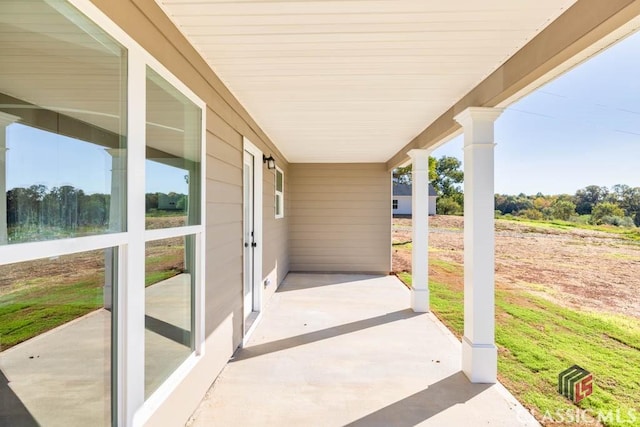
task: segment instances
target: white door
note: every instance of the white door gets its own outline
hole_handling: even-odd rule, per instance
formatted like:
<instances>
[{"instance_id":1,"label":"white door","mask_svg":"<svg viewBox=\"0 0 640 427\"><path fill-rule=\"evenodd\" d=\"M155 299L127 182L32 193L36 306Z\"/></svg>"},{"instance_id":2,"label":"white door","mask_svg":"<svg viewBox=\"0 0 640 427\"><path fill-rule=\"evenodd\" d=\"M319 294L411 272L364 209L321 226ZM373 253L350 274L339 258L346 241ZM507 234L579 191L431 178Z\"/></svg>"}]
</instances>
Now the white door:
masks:
<instances>
[{"instance_id":1,"label":"white door","mask_svg":"<svg viewBox=\"0 0 640 427\"><path fill-rule=\"evenodd\" d=\"M243 180L244 186L243 214L244 234L244 304L244 315L245 319L254 311L255 257L256 242L255 237L255 184L254 180L255 174L255 156L247 151L244 152Z\"/></svg>"}]
</instances>

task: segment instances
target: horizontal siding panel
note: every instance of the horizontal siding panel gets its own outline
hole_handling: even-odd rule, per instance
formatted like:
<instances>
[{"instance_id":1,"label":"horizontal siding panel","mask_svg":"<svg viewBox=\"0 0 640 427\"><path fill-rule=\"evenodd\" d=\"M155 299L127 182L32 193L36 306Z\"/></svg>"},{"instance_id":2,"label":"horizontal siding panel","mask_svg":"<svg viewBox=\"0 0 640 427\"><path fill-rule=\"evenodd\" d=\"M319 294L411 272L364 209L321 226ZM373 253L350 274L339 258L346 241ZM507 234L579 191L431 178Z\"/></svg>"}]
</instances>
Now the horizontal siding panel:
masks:
<instances>
[{"instance_id":1,"label":"horizontal siding panel","mask_svg":"<svg viewBox=\"0 0 640 427\"><path fill-rule=\"evenodd\" d=\"M288 192L288 199L291 201L303 202L308 200L319 201L342 202L376 201L389 201L389 194L386 192L365 193L361 192L353 193L346 193L338 191L328 192L309 192L301 191L296 193Z\"/></svg>"},{"instance_id":2,"label":"horizontal siding panel","mask_svg":"<svg viewBox=\"0 0 640 427\"><path fill-rule=\"evenodd\" d=\"M316 264L333 264L340 265L345 264L344 258L336 255L321 255L314 254L305 256L299 255L292 257L292 263L297 264L305 264L309 265ZM371 255L359 255L357 256L353 254L349 256L349 264L364 265L374 265L381 261L382 255L373 256Z\"/></svg>"},{"instance_id":3,"label":"horizontal siding panel","mask_svg":"<svg viewBox=\"0 0 640 427\"><path fill-rule=\"evenodd\" d=\"M376 243L383 239L390 238L391 234L389 230L386 234L380 233L381 237L377 238L375 234L365 233L358 231L351 231L347 229L339 231L298 231L294 232L290 231L289 235L291 240L297 240L310 239L318 242L322 242L336 240L340 241L343 240L358 240L362 244ZM389 245L391 245L390 239L388 241Z\"/></svg>"},{"instance_id":4,"label":"horizontal siding panel","mask_svg":"<svg viewBox=\"0 0 640 427\"><path fill-rule=\"evenodd\" d=\"M344 233L347 228L349 235L357 235L366 240L373 235L379 234L383 235L391 233L391 225L384 223L380 224L351 224L346 227L342 224L291 224L289 227L290 234L292 237L299 236L304 236L305 233L312 233L316 232L321 233Z\"/></svg>"},{"instance_id":5,"label":"horizontal siding panel","mask_svg":"<svg viewBox=\"0 0 640 427\"><path fill-rule=\"evenodd\" d=\"M344 215L315 215L313 216L295 216L289 219L289 226L296 225L320 225L324 224L331 225L378 225L383 223L390 228L390 226L387 222L387 216L381 217L376 216L368 217L342 216Z\"/></svg>"},{"instance_id":6,"label":"horizontal siding panel","mask_svg":"<svg viewBox=\"0 0 640 427\"><path fill-rule=\"evenodd\" d=\"M386 188L391 192L391 180L384 179L382 180L377 180L374 178L360 177L329 176L321 178L294 175L292 185L295 187L306 185L317 187L319 186L324 187L333 191L340 191L344 188L347 188L365 185L371 185L379 188Z\"/></svg>"},{"instance_id":7,"label":"horizontal siding panel","mask_svg":"<svg viewBox=\"0 0 640 427\"><path fill-rule=\"evenodd\" d=\"M208 269L205 273L208 291L215 291L208 300L217 300L215 301L226 300L241 299L242 293L242 277L241 273L232 269L221 270L217 270Z\"/></svg>"},{"instance_id":8,"label":"horizontal siding panel","mask_svg":"<svg viewBox=\"0 0 640 427\"><path fill-rule=\"evenodd\" d=\"M335 171L341 173L348 173L351 171L375 171L387 173L386 163L295 163L290 165L292 172L301 172L310 175L316 173L320 173L323 171Z\"/></svg>"},{"instance_id":9,"label":"horizontal siding panel","mask_svg":"<svg viewBox=\"0 0 640 427\"><path fill-rule=\"evenodd\" d=\"M241 204L243 203L242 188L241 184L233 184L212 180L208 180L206 184L206 195L208 203Z\"/></svg>"},{"instance_id":10,"label":"horizontal siding panel","mask_svg":"<svg viewBox=\"0 0 640 427\"><path fill-rule=\"evenodd\" d=\"M291 217L306 216L328 216L328 215L364 217L373 218L389 218L389 224L391 221L391 208L389 207L391 203L391 199L389 199L389 206L384 207L384 214L381 210L365 209L363 210L355 207L351 208L325 207L321 209L312 209L293 207L289 207L290 215ZM296 201L292 205L297 206Z\"/></svg>"},{"instance_id":11,"label":"horizontal siding panel","mask_svg":"<svg viewBox=\"0 0 640 427\"><path fill-rule=\"evenodd\" d=\"M380 256L380 252L379 248L370 246L360 245L360 247L351 247L334 245L336 246L330 247L295 247L295 255L291 258L298 261L303 257L310 257L314 256L323 257L339 257L343 255L350 256L355 252L357 257L371 257Z\"/></svg>"},{"instance_id":12,"label":"horizontal siding panel","mask_svg":"<svg viewBox=\"0 0 640 427\"><path fill-rule=\"evenodd\" d=\"M217 249L214 256L209 257L208 260L206 270L206 274L226 274L227 271L234 272L232 271L243 272L241 252L242 245L240 241L238 244L234 244L224 245L233 248L233 252L230 252L228 256L222 254L221 249Z\"/></svg>"},{"instance_id":13,"label":"horizontal siding panel","mask_svg":"<svg viewBox=\"0 0 640 427\"><path fill-rule=\"evenodd\" d=\"M289 218L289 240L291 271L365 271L388 272L390 268L391 242L391 185L390 174L382 164L293 164L289 166L288 193L285 197Z\"/></svg>"},{"instance_id":14,"label":"horizontal siding panel","mask_svg":"<svg viewBox=\"0 0 640 427\"><path fill-rule=\"evenodd\" d=\"M206 238L216 246L232 242L240 241L242 237L242 222L238 221L238 222L227 224L215 225L207 226L206 231Z\"/></svg>"},{"instance_id":15,"label":"horizontal siding panel","mask_svg":"<svg viewBox=\"0 0 640 427\"><path fill-rule=\"evenodd\" d=\"M211 225L220 224L225 224L235 222L242 221L242 206L234 204L217 204L208 204L207 209L207 224Z\"/></svg>"},{"instance_id":16,"label":"horizontal siding panel","mask_svg":"<svg viewBox=\"0 0 640 427\"><path fill-rule=\"evenodd\" d=\"M221 242L211 241L207 240L206 246L206 250L208 254L216 255L216 259L222 258L226 259L230 257L242 257L242 236L240 236L235 240L230 240L226 242Z\"/></svg>"},{"instance_id":17,"label":"horizontal siding panel","mask_svg":"<svg viewBox=\"0 0 640 427\"><path fill-rule=\"evenodd\" d=\"M239 150L242 150L242 135L235 130L211 109L207 109L207 131L217 136L227 143Z\"/></svg>"},{"instance_id":18,"label":"horizontal siding panel","mask_svg":"<svg viewBox=\"0 0 640 427\"><path fill-rule=\"evenodd\" d=\"M375 210L379 216L381 211L386 210L391 211L391 205L388 198L387 200L373 201L368 200L355 202L350 203L346 201L337 202L312 200L298 201L295 202L295 209L317 209L321 212L327 208L334 210L347 209L370 210Z\"/></svg>"},{"instance_id":19,"label":"horizontal siding panel","mask_svg":"<svg viewBox=\"0 0 640 427\"><path fill-rule=\"evenodd\" d=\"M300 238L296 239L292 238L289 241L290 249L295 250L302 248L327 248L331 249L343 247L357 249L363 247L363 239L345 239L341 238L327 239L323 239L322 244L318 244L319 242L306 238ZM380 249L382 244L386 249L386 244L390 239L390 232L389 235L380 234L367 239L366 242L370 247ZM294 250L291 254L295 254Z\"/></svg>"},{"instance_id":20,"label":"horizontal siding panel","mask_svg":"<svg viewBox=\"0 0 640 427\"><path fill-rule=\"evenodd\" d=\"M207 136L207 140L210 147L208 150L208 155L220 160L226 163L240 167L242 163L242 151L222 140L213 134L209 133Z\"/></svg>"},{"instance_id":21,"label":"horizontal siding panel","mask_svg":"<svg viewBox=\"0 0 640 427\"><path fill-rule=\"evenodd\" d=\"M296 178L300 177L324 180L330 178L340 178L348 180L353 178L364 179L370 179L380 181L384 180L389 182L391 186L391 172L380 175L380 171L374 170L345 170L341 171L337 170L322 170L314 169L307 172L301 172L300 170L292 169L291 172Z\"/></svg>"},{"instance_id":22,"label":"horizontal siding panel","mask_svg":"<svg viewBox=\"0 0 640 427\"><path fill-rule=\"evenodd\" d=\"M208 161L207 174L207 179L211 179L232 184L242 183L242 170L240 167L231 165L223 162L214 157L210 157L206 160Z\"/></svg>"},{"instance_id":23,"label":"horizontal siding panel","mask_svg":"<svg viewBox=\"0 0 640 427\"><path fill-rule=\"evenodd\" d=\"M205 295L206 304L205 317L206 327L215 329L230 313L242 308L242 276L240 272L228 270L225 274L211 275L207 272L207 289Z\"/></svg>"},{"instance_id":24,"label":"horizontal siding panel","mask_svg":"<svg viewBox=\"0 0 640 427\"><path fill-rule=\"evenodd\" d=\"M296 263L292 262L290 265L290 271L295 272L343 272L364 273L369 272L387 274L389 269L381 269L382 263L378 264L336 264L332 263L326 264L312 264Z\"/></svg>"},{"instance_id":25,"label":"horizontal siding panel","mask_svg":"<svg viewBox=\"0 0 640 427\"><path fill-rule=\"evenodd\" d=\"M347 194L370 193L386 194L391 201L391 189L382 187L377 185L362 185L358 187L344 187L340 188L336 187L329 187L319 183L316 185L311 184L305 185L291 185L289 191L295 193L299 193L303 192L315 194L333 194L339 191L339 192Z\"/></svg>"}]
</instances>

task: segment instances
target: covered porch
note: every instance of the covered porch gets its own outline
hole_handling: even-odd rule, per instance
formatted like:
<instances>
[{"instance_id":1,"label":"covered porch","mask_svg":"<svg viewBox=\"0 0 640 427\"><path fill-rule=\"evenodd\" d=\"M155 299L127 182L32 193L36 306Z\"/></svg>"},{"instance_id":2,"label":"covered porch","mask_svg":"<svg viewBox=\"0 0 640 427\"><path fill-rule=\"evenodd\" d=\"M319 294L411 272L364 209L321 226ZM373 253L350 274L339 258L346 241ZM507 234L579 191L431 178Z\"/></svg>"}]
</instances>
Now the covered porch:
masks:
<instances>
[{"instance_id":1,"label":"covered porch","mask_svg":"<svg viewBox=\"0 0 640 427\"><path fill-rule=\"evenodd\" d=\"M361 426L468 425L472 418L474 425L539 425L501 384L472 384L461 371L461 344L432 313L416 313L407 307L409 291L395 276L344 274L321 274L289 273L265 310L263 319L245 346L237 351L204 398L188 425L195 426L228 425L284 425Z\"/></svg>"}]
</instances>

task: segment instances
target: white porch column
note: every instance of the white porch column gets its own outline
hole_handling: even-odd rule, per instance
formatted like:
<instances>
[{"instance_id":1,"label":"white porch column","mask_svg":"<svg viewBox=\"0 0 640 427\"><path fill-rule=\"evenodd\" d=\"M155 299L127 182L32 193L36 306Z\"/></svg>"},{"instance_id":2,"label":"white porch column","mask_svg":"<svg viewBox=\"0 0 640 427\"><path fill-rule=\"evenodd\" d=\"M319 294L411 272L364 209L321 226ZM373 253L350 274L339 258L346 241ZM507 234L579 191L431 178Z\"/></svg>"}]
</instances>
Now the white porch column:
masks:
<instances>
[{"instance_id":1,"label":"white porch column","mask_svg":"<svg viewBox=\"0 0 640 427\"><path fill-rule=\"evenodd\" d=\"M7 198L6 194L7 190L6 185L6 128L13 123L20 119L19 117L2 112L0 112L0 244L4 244L8 243L7 218Z\"/></svg>"},{"instance_id":2,"label":"white porch column","mask_svg":"<svg viewBox=\"0 0 640 427\"><path fill-rule=\"evenodd\" d=\"M119 232L123 231L124 211L123 207L125 202L124 197L126 193L126 149L115 148L105 150L111 157L111 170L112 174L111 179L111 186L109 216L109 231L114 232ZM105 271L103 292L104 308L111 311L113 304L113 290L114 274L117 270L115 263L114 252L113 248L105 248Z\"/></svg>"},{"instance_id":3,"label":"white porch column","mask_svg":"<svg viewBox=\"0 0 640 427\"><path fill-rule=\"evenodd\" d=\"M411 307L414 312L429 312L428 263L428 223L429 199L428 195L429 175L429 150L415 149L408 152L412 160L412 274Z\"/></svg>"},{"instance_id":4,"label":"white porch column","mask_svg":"<svg viewBox=\"0 0 640 427\"><path fill-rule=\"evenodd\" d=\"M464 334L462 342L462 369L472 383L495 383L497 379L497 349L495 345L494 280L495 256L494 227L494 123L503 109L471 107L456 115L455 120L463 126L464 134Z\"/></svg>"}]
</instances>

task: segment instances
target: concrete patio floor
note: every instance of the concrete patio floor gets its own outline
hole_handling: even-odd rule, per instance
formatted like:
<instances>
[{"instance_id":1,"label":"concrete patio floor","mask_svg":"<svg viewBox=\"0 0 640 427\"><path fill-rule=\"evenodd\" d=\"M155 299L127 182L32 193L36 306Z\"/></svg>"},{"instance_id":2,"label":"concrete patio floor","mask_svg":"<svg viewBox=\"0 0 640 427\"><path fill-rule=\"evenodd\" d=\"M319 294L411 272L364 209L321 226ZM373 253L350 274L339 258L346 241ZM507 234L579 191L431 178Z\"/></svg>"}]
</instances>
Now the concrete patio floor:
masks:
<instances>
[{"instance_id":1,"label":"concrete patio floor","mask_svg":"<svg viewBox=\"0 0 640 427\"><path fill-rule=\"evenodd\" d=\"M471 384L460 370L461 344L432 314L416 314L409 309L409 291L395 276L379 276L324 274L289 274L266 308L262 320L243 349L239 349L208 392L188 424L193 427L228 426L381 426L405 427L418 425L447 426L538 426L535 420L500 384L492 385Z\"/></svg>"}]
</instances>

